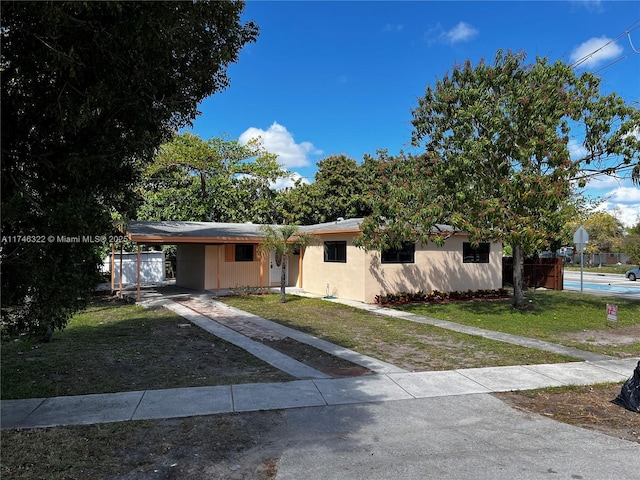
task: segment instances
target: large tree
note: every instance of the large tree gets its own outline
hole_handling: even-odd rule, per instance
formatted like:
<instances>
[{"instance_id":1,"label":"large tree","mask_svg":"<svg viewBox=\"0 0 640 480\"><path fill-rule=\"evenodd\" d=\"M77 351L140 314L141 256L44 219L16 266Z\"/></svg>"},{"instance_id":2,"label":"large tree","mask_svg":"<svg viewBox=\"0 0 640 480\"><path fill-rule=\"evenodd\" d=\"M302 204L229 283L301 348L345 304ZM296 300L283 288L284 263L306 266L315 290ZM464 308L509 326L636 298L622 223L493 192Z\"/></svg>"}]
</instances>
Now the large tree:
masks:
<instances>
[{"instance_id":1,"label":"large tree","mask_svg":"<svg viewBox=\"0 0 640 480\"><path fill-rule=\"evenodd\" d=\"M573 181L582 170L614 156L625 162L638 161L638 139L633 133L639 123L639 113L615 94L604 95L599 92L599 79L587 73L578 76L571 67L561 62L551 63L538 57L533 64L525 64L525 55L498 51L493 66L481 61L475 67L468 61L429 87L413 112L413 145L426 151L408 170L413 172L409 183L418 189L420 202L416 202L416 194L408 193L398 184L390 193L391 199L381 199L380 215L368 219L365 231L393 230L412 239L429 240L434 225L442 221L469 233L471 241L500 240L512 246L514 258L514 306L524 306L522 264L524 254L536 250L555 236L558 228L566 222L561 212L572 192ZM568 140L577 133L581 136L585 155L580 158L571 158ZM407 200L407 209L393 209L394 218L384 214L386 203L402 203Z\"/></svg>"},{"instance_id":2,"label":"large tree","mask_svg":"<svg viewBox=\"0 0 640 480\"><path fill-rule=\"evenodd\" d=\"M2 324L33 332L63 328L71 314L85 304L96 281L97 246L90 238L111 234L111 212L133 216L133 188L139 178L142 166L152 158L159 145L196 117L199 101L229 85L227 66L237 60L241 47L257 38L258 28L252 22L242 23L243 1L199 1L195 2L1 2L2 135ZM63 242L65 237L79 237L81 242Z\"/></svg>"},{"instance_id":3,"label":"large tree","mask_svg":"<svg viewBox=\"0 0 640 480\"><path fill-rule=\"evenodd\" d=\"M341 217L346 218L360 217L368 214L371 210L367 200L368 187L362 170L355 160L342 154L326 157L317 163L317 171L312 184L306 184L299 182L294 187L284 190L280 196L280 204L283 220L288 223L313 224L333 221Z\"/></svg>"},{"instance_id":4,"label":"large tree","mask_svg":"<svg viewBox=\"0 0 640 480\"><path fill-rule=\"evenodd\" d=\"M242 146L235 140L227 140L215 137L205 141L198 136L190 133L182 133L161 146L153 162L149 164L139 188L142 200L137 219L142 220L176 220L271 223L273 219L270 213L273 209L271 204L276 194L270 185L277 179L289 175L276 163L276 155L265 151L261 139L257 138Z\"/></svg>"},{"instance_id":5,"label":"large tree","mask_svg":"<svg viewBox=\"0 0 640 480\"><path fill-rule=\"evenodd\" d=\"M640 265L640 217L638 217L635 225L627 228L626 231L626 236L622 239L621 251L629 256L631 262Z\"/></svg>"},{"instance_id":6,"label":"large tree","mask_svg":"<svg viewBox=\"0 0 640 480\"><path fill-rule=\"evenodd\" d=\"M583 222L583 226L587 231L589 235L589 241L587 247L588 253L599 253L616 251L620 246L620 242L623 236L624 228L621 222L613 215L607 212L594 212Z\"/></svg>"}]
</instances>

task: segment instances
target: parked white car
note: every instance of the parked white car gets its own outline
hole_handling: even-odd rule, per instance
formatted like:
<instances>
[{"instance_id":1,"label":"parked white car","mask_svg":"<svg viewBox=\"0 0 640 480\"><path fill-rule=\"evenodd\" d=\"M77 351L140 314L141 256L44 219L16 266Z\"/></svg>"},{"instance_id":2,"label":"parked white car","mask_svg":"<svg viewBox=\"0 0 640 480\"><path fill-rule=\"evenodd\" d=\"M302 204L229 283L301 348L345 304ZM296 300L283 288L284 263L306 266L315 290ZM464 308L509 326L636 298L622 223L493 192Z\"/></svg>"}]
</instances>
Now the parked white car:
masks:
<instances>
[{"instance_id":1,"label":"parked white car","mask_svg":"<svg viewBox=\"0 0 640 480\"><path fill-rule=\"evenodd\" d=\"M626 278L632 281L634 281L639 278L640 278L640 267L637 267L626 272L625 275Z\"/></svg>"}]
</instances>

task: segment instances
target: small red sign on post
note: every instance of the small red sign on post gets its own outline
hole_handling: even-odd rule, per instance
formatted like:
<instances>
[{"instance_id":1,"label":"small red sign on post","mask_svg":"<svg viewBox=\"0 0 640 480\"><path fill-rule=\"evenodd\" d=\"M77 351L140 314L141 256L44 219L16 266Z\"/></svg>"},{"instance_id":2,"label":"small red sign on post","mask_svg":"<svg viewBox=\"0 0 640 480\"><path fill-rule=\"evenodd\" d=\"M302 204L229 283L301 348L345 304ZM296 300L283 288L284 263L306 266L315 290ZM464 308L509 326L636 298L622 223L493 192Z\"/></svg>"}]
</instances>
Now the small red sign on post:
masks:
<instances>
[{"instance_id":1,"label":"small red sign on post","mask_svg":"<svg viewBox=\"0 0 640 480\"><path fill-rule=\"evenodd\" d=\"M617 322L618 320L618 309L617 305L609 304L606 305L607 316L607 320Z\"/></svg>"}]
</instances>

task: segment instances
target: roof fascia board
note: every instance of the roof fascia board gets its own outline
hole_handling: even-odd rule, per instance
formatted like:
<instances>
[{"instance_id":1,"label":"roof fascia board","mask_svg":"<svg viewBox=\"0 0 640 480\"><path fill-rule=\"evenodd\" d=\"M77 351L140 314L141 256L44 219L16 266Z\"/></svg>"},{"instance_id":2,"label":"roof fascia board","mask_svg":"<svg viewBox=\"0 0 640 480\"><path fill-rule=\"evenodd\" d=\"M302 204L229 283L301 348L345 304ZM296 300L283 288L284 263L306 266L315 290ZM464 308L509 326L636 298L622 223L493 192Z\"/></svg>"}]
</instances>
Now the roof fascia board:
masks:
<instances>
[{"instance_id":1,"label":"roof fascia board","mask_svg":"<svg viewBox=\"0 0 640 480\"><path fill-rule=\"evenodd\" d=\"M235 244L242 243L248 243L250 244L261 243L265 240L259 237L253 238L242 238L220 237L196 237L174 236L156 236L140 235L140 236L129 234L126 236L133 242L139 243L180 244L190 243L201 244L224 244L231 243Z\"/></svg>"}]
</instances>

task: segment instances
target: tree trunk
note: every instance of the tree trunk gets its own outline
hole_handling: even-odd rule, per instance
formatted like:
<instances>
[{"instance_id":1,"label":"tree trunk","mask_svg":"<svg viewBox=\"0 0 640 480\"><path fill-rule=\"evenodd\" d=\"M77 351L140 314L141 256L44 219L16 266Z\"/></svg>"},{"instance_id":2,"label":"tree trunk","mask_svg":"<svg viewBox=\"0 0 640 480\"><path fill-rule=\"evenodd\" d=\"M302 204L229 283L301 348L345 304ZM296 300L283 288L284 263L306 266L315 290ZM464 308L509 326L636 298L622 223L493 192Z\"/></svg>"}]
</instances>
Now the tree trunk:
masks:
<instances>
[{"instance_id":1,"label":"tree trunk","mask_svg":"<svg viewBox=\"0 0 640 480\"><path fill-rule=\"evenodd\" d=\"M519 245L513 245L513 277L514 297L513 306L516 308L524 308L524 297L523 293L524 289L524 278L523 265L524 257L522 247Z\"/></svg>"},{"instance_id":2,"label":"tree trunk","mask_svg":"<svg viewBox=\"0 0 640 480\"><path fill-rule=\"evenodd\" d=\"M205 199L206 197L206 177L205 173L201 171L200 174L201 194L202 199Z\"/></svg>"},{"instance_id":3,"label":"tree trunk","mask_svg":"<svg viewBox=\"0 0 640 480\"><path fill-rule=\"evenodd\" d=\"M287 259L287 255L283 254L281 263L280 294L280 303L286 303L286 279Z\"/></svg>"}]
</instances>

